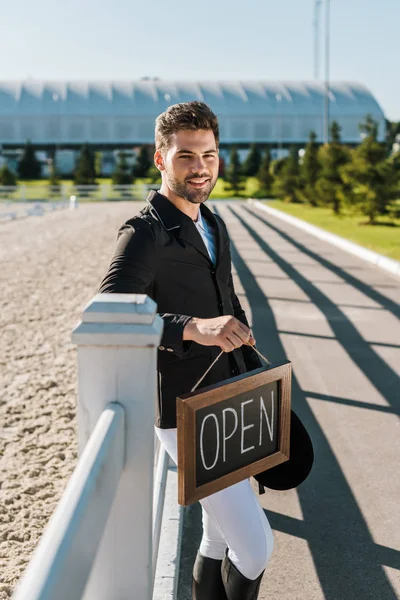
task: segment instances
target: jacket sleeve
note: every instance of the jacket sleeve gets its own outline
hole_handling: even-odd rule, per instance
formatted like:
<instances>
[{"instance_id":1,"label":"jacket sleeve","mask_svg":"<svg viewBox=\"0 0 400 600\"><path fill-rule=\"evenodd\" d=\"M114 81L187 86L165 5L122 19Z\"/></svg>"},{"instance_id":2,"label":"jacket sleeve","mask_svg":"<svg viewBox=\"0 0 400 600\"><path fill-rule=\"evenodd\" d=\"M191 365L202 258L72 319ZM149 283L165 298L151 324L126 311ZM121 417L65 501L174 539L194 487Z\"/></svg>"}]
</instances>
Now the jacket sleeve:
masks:
<instances>
[{"instance_id":1,"label":"jacket sleeve","mask_svg":"<svg viewBox=\"0 0 400 600\"><path fill-rule=\"evenodd\" d=\"M119 231L116 249L107 273L101 283L99 289L99 293L107 293L146 294L153 299L156 262L156 245L154 235L150 225L141 219L136 219L123 225ZM187 342L183 342L183 329L192 316L164 313L159 313L164 322L163 333L160 348L175 352L181 359L185 356L190 346Z\"/></svg>"}]
</instances>

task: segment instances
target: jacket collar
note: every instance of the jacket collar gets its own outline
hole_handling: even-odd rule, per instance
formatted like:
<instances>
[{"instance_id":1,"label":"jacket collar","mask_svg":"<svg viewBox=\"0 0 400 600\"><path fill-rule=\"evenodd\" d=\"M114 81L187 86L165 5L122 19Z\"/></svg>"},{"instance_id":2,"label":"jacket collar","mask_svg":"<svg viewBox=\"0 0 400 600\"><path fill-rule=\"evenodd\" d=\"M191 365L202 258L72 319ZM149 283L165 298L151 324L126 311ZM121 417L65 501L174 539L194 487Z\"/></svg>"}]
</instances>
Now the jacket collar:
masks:
<instances>
[{"instance_id":1,"label":"jacket collar","mask_svg":"<svg viewBox=\"0 0 400 600\"><path fill-rule=\"evenodd\" d=\"M200 252L210 261L208 253L200 234L197 229L192 219L175 207L176 206L163 195L156 191L151 191L146 199L149 205L150 211L160 222L166 231L179 231L179 237L194 247ZM224 244L223 245L224 233L222 227L212 211L206 206L203 203L200 207L201 215L212 223L216 232L217 260L217 264L219 263Z\"/></svg>"}]
</instances>

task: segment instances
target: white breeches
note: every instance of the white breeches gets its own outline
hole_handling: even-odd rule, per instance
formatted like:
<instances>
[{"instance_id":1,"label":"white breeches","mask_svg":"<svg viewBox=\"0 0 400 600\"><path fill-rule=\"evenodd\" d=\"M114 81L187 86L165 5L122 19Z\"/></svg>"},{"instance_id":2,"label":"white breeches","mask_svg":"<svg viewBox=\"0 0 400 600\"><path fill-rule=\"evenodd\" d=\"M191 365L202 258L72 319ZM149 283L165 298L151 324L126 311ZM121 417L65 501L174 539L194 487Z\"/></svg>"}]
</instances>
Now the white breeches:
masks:
<instances>
[{"instance_id":1,"label":"white breeches","mask_svg":"<svg viewBox=\"0 0 400 600\"><path fill-rule=\"evenodd\" d=\"M249 478L201 500L203 528L203 535L199 551L204 556L220 560L224 558L226 549L229 549L228 554L231 561L242 574L249 579L255 580L265 568L273 549L273 536L269 522L250 484ZM177 429L163 429L155 427L156 433L161 443L177 465Z\"/></svg>"}]
</instances>

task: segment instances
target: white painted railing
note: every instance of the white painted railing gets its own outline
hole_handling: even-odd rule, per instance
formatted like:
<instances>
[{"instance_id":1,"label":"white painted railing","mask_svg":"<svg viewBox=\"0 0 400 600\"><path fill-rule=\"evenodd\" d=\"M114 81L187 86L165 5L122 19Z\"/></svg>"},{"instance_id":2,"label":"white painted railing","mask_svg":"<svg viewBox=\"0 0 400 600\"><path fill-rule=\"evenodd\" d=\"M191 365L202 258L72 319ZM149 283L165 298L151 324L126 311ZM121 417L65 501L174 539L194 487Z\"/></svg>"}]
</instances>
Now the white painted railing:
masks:
<instances>
[{"instance_id":1,"label":"white painted railing","mask_svg":"<svg viewBox=\"0 0 400 600\"><path fill-rule=\"evenodd\" d=\"M68 200L71 195L73 195L80 199L100 201L111 200L145 200L149 190L153 188L158 188L157 184L138 183L129 185L114 185L110 183L101 183L94 185L77 185L60 181L60 185L54 186L45 183L34 185L29 185L21 183L16 186L0 186L0 200L7 200L15 202L24 202L58 200Z\"/></svg>"},{"instance_id":2,"label":"white painted railing","mask_svg":"<svg viewBox=\"0 0 400 600\"><path fill-rule=\"evenodd\" d=\"M152 596L168 465L168 455L159 447L154 483L154 423L156 396L156 370L157 350L162 330L162 320L157 316L155 303L145 295L99 294L86 307L81 322L73 332L73 341L78 344L78 444L80 459L61 500L46 529L14 596L14 600L150 600Z\"/></svg>"}]
</instances>

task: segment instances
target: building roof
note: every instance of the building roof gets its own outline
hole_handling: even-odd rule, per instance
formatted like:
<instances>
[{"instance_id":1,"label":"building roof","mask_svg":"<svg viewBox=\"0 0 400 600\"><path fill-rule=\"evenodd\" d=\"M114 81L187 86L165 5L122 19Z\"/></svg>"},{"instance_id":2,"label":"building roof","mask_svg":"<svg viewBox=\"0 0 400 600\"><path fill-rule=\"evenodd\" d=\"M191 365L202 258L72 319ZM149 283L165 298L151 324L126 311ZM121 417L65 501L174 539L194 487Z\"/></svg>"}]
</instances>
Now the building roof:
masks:
<instances>
[{"instance_id":1,"label":"building roof","mask_svg":"<svg viewBox=\"0 0 400 600\"><path fill-rule=\"evenodd\" d=\"M158 80L116 81L44 81L32 79L23 81L0 81L0 117L11 115L16 116L87 115L147 117L153 118L172 104L192 100L206 101L218 116L276 116L278 112L283 115L314 115L322 113L324 98L324 83L319 81L303 82L240 81L176 81ZM330 86L330 107L331 117L367 114L383 117L383 111L369 90L359 83L333 82Z\"/></svg>"}]
</instances>

